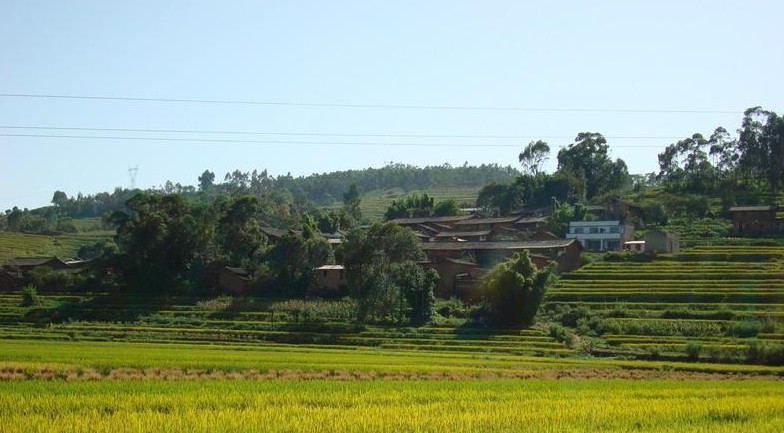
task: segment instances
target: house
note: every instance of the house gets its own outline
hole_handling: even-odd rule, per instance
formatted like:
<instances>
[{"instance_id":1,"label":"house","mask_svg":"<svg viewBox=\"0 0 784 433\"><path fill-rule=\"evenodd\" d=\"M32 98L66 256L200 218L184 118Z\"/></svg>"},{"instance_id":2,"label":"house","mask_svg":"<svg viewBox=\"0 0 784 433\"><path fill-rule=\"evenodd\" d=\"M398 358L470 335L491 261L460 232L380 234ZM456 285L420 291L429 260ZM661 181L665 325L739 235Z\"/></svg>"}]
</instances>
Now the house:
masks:
<instances>
[{"instance_id":1,"label":"house","mask_svg":"<svg viewBox=\"0 0 784 433\"><path fill-rule=\"evenodd\" d=\"M65 261L56 257L23 257L10 260L4 264L4 268L9 272L20 276L28 273L34 269L41 267L47 267L53 270L61 270L70 269L71 267L68 262ZM80 260L78 263L82 263Z\"/></svg>"},{"instance_id":2,"label":"house","mask_svg":"<svg viewBox=\"0 0 784 433\"><path fill-rule=\"evenodd\" d=\"M331 265L325 265L315 268L314 283L317 292L321 294L338 293L347 285L347 279L344 265L329 264Z\"/></svg>"},{"instance_id":3,"label":"house","mask_svg":"<svg viewBox=\"0 0 784 433\"><path fill-rule=\"evenodd\" d=\"M455 230L468 231L473 231L488 230L495 234L500 234L512 232L515 232L514 223L521 217L515 216L511 217L487 218L474 218L461 220L454 223Z\"/></svg>"},{"instance_id":4,"label":"house","mask_svg":"<svg viewBox=\"0 0 784 433\"><path fill-rule=\"evenodd\" d=\"M775 206L766 205L768 206L747 206L731 207L729 211L731 215L733 227L736 232L740 234L760 234L780 232L784 232L784 219L777 217L777 210Z\"/></svg>"},{"instance_id":5,"label":"house","mask_svg":"<svg viewBox=\"0 0 784 433\"><path fill-rule=\"evenodd\" d=\"M646 235L644 243L645 247L643 251L653 253L678 253L680 250L680 244L679 237L673 233L669 233L658 230L652 229Z\"/></svg>"},{"instance_id":6,"label":"house","mask_svg":"<svg viewBox=\"0 0 784 433\"><path fill-rule=\"evenodd\" d=\"M249 271L243 268L238 268L225 266L218 272L218 286L221 291L228 294L243 295L248 294L250 286L251 276Z\"/></svg>"},{"instance_id":7,"label":"house","mask_svg":"<svg viewBox=\"0 0 784 433\"><path fill-rule=\"evenodd\" d=\"M21 285L21 280L15 277L10 273L4 270L0 270L0 292L7 291L12 291L18 289Z\"/></svg>"},{"instance_id":8,"label":"house","mask_svg":"<svg viewBox=\"0 0 784 433\"><path fill-rule=\"evenodd\" d=\"M585 249L592 251L597 251L620 250L625 242L633 240L633 227L625 224L617 220L609 221L575 221L570 223L568 232L565 238L578 240Z\"/></svg>"},{"instance_id":9,"label":"house","mask_svg":"<svg viewBox=\"0 0 784 433\"><path fill-rule=\"evenodd\" d=\"M460 221L475 217L472 215L462 215L460 216L428 217L416 218L399 218L391 220L390 222L403 226L408 227L415 231L421 229L421 225L430 226L436 228L440 225L441 227L440 231L454 229L454 224Z\"/></svg>"},{"instance_id":10,"label":"house","mask_svg":"<svg viewBox=\"0 0 784 433\"><path fill-rule=\"evenodd\" d=\"M269 241L273 243L287 235L296 236L300 236L302 231L281 229L270 227L260 227L260 230L268 237Z\"/></svg>"},{"instance_id":11,"label":"house","mask_svg":"<svg viewBox=\"0 0 784 433\"><path fill-rule=\"evenodd\" d=\"M437 261L429 261L422 264L427 269L434 269L439 275L439 281L435 291L436 296L442 298L458 297L464 299L473 299L478 296L479 284L480 278L486 273L485 269L480 268L478 264L470 261L446 257Z\"/></svg>"},{"instance_id":12,"label":"house","mask_svg":"<svg viewBox=\"0 0 784 433\"><path fill-rule=\"evenodd\" d=\"M543 258L539 264L546 264L550 261L556 261L559 271L567 271L575 269L580 266L580 253L582 248L577 240L569 239L557 239L553 240L529 241L497 241L475 242L435 242L422 244L422 248L430 261L438 263L446 258L462 260L466 256L473 257L479 266L488 268L518 252L527 251L532 255L538 255Z\"/></svg>"},{"instance_id":13,"label":"house","mask_svg":"<svg viewBox=\"0 0 784 433\"><path fill-rule=\"evenodd\" d=\"M514 222L514 227L517 231L522 232L538 232L544 230L546 231L548 218L544 217L522 217Z\"/></svg>"},{"instance_id":14,"label":"house","mask_svg":"<svg viewBox=\"0 0 784 433\"><path fill-rule=\"evenodd\" d=\"M462 242L466 241L481 242L487 241L487 239L493 232L489 230L465 231L447 231L438 233L433 236L434 241L453 241Z\"/></svg>"}]
</instances>

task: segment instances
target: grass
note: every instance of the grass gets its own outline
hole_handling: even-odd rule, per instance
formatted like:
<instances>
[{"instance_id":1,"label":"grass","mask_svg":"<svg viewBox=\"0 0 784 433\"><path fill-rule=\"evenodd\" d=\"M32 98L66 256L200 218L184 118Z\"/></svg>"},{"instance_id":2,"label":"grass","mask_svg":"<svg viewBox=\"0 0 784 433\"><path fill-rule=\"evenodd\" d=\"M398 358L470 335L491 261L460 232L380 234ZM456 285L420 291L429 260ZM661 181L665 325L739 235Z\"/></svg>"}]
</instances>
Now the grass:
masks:
<instances>
[{"instance_id":1,"label":"grass","mask_svg":"<svg viewBox=\"0 0 784 433\"><path fill-rule=\"evenodd\" d=\"M361 197L360 208L363 216L373 219L381 219L386 211L393 201L415 193L420 195L425 193L434 198L436 203L453 198L458 204L469 203L473 206L482 187L464 188L440 188L424 190L416 190L406 191L401 188L396 188L384 190L374 190L365 192Z\"/></svg>"},{"instance_id":2,"label":"grass","mask_svg":"<svg viewBox=\"0 0 784 433\"><path fill-rule=\"evenodd\" d=\"M82 233L65 234L56 236L40 235L12 232L0 231L0 264L17 257L53 256L64 258L76 257L79 249L83 246L88 246L100 241L111 239L114 235L114 231L97 231Z\"/></svg>"}]
</instances>

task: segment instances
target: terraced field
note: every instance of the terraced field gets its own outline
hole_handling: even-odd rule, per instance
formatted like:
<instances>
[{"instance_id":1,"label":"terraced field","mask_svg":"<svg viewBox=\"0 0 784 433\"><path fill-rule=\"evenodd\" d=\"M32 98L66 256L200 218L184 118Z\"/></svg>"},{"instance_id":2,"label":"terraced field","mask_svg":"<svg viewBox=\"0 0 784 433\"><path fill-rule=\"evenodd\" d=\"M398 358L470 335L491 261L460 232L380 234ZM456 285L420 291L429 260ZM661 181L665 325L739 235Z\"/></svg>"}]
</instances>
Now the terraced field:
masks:
<instances>
[{"instance_id":1,"label":"terraced field","mask_svg":"<svg viewBox=\"0 0 784 433\"><path fill-rule=\"evenodd\" d=\"M393 201L415 193L421 195L425 193L434 198L436 203L453 198L459 205L463 203L469 203L473 206L477 198L481 187L475 188L439 188L435 189L406 191L400 188L384 190L377 190L369 191L362 195L360 206L363 216L374 219L378 218L382 218L388 207Z\"/></svg>"},{"instance_id":2,"label":"terraced field","mask_svg":"<svg viewBox=\"0 0 784 433\"><path fill-rule=\"evenodd\" d=\"M182 297L153 299L102 294L66 295L40 295L42 306L23 307L21 293L0 294L0 339L36 339L57 340L218 343L273 344L297 344L317 346L366 347L414 351L482 353L551 356L567 355L574 352L540 329L490 331L479 328L432 326L412 328L348 324L346 317L330 317L311 320L278 310L268 301L253 299L245 301L250 311L205 310L197 299Z\"/></svg>"},{"instance_id":3,"label":"terraced field","mask_svg":"<svg viewBox=\"0 0 784 433\"><path fill-rule=\"evenodd\" d=\"M64 258L76 257L79 249L83 246L91 245L111 238L116 234L112 231L96 231L81 233L65 234L56 236L40 235L0 231L0 264L16 257L53 256Z\"/></svg>"},{"instance_id":4,"label":"terraced field","mask_svg":"<svg viewBox=\"0 0 784 433\"><path fill-rule=\"evenodd\" d=\"M577 328L584 335L598 337L595 354L608 353L654 357L662 356L731 361L742 361L751 349L760 345L784 346L784 247L705 247L647 262L598 262L564 276L550 294L546 308L551 314Z\"/></svg>"}]
</instances>

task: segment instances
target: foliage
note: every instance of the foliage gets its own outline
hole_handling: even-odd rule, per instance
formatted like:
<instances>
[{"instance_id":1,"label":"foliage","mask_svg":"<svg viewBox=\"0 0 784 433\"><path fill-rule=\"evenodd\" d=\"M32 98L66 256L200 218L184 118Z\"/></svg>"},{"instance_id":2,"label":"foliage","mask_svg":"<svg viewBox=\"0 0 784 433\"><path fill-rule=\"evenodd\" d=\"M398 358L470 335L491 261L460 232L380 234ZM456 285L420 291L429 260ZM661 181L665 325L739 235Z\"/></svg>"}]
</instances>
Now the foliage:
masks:
<instances>
[{"instance_id":1,"label":"foliage","mask_svg":"<svg viewBox=\"0 0 784 433\"><path fill-rule=\"evenodd\" d=\"M200 260L206 259L205 254L211 236L205 236L205 228L196 209L190 207L183 197L175 194L163 195L138 194L126 203L130 213L116 213L113 217L118 226L116 241L120 250L117 264L126 282L133 291L169 291L180 287L186 280L193 266Z\"/></svg>"},{"instance_id":2,"label":"foliage","mask_svg":"<svg viewBox=\"0 0 784 433\"><path fill-rule=\"evenodd\" d=\"M434 199L426 194L420 195L415 193L397 200L394 200L387 210L384 215L384 219L388 221L397 218L409 218L428 217L433 215L434 209Z\"/></svg>"},{"instance_id":3,"label":"foliage","mask_svg":"<svg viewBox=\"0 0 784 433\"><path fill-rule=\"evenodd\" d=\"M573 221L584 221L587 215L587 209L584 205L580 204L571 207L568 203L560 204L557 199L553 198L552 201L552 207L553 211L551 216L546 223L549 231L561 237L565 237L569 229L569 223Z\"/></svg>"},{"instance_id":4,"label":"foliage","mask_svg":"<svg viewBox=\"0 0 784 433\"><path fill-rule=\"evenodd\" d=\"M37 306L43 303L38 295L38 291L36 286L32 284L28 284L22 288L21 293L22 301L21 305L25 307Z\"/></svg>"},{"instance_id":5,"label":"foliage","mask_svg":"<svg viewBox=\"0 0 784 433\"><path fill-rule=\"evenodd\" d=\"M625 162L620 159L612 161L608 155L609 147L605 138L600 133L583 132L578 134L573 143L560 150L558 154L558 171L566 175L574 177L575 181L571 183L574 189L570 192L572 197L581 201L586 201L610 191L623 189L631 185L631 179Z\"/></svg>"},{"instance_id":6,"label":"foliage","mask_svg":"<svg viewBox=\"0 0 784 433\"><path fill-rule=\"evenodd\" d=\"M391 223L376 223L365 229L357 228L347 234L341 247L341 257L346 268L350 289L353 295L359 301L358 316L359 320L390 321L401 322L405 320L420 323L427 321L433 313L433 292L438 278L431 272L425 272L416 262L424 257L419 241L411 229Z\"/></svg>"},{"instance_id":7,"label":"foliage","mask_svg":"<svg viewBox=\"0 0 784 433\"><path fill-rule=\"evenodd\" d=\"M658 156L660 170L658 178L668 191L683 193L720 195L730 201L734 192L740 185L772 191L775 196L784 182L784 118L771 111L764 110L760 107L752 107L745 111L741 127L738 131L738 138L732 137L725 128L719 127L707 138L698 133L670 145Z\"/></svg>"},{"instance_id":8,"label":"foliage","mask_svg":"<svg viewBox=\"0 0 784 433\"><path fill-rule=\"evenodd\" d=\"M362 217L360 209L360 193L356 183L352 183L349 187L347 191L343 195L343 200L344 208L347 214L351 216L354 221L360 221Z\"/></svg>"},{"instance_id":9,"label":"foliage","mask_svg":"<svg viewBox=\"0 0 784 433\"><path fill-rule=\"evenodd\" d=\"M523 168L524 171L529 173L535 177L541 173L541 167L544 162L549 157L550 149L547 143L541 140L530 142L519 155L518 159Z\"/></svg>"},{"instance_id":10,"label":"foliage","mask_svg":"<svg viewBox=\"0 0 784 433\"><path fill-rule=\"evenodd\" d=\"M497 265L489 271L482 281L482 289L484 298L488 303L492 322L503 325L531 325L549 286L553 281L556 266L552 265L539 270L531 260L528 251L521 253L516 253L512 258Z\"/></svg>"},{"instance_id":11,"label":"foliage","mask_svg":"<svg viewBox=\"0 0 784 433\"><path fill-rule=\"evenodd\" d=\"M265 256L267 274L260 276L262 283L267 289L295 297L304 296L313 283L314 269L325 264L334 263L332 248L322 236L312 233L308 236L301 236L290 234L279 239L269 250Z\"/></svg>"}]
</instances>

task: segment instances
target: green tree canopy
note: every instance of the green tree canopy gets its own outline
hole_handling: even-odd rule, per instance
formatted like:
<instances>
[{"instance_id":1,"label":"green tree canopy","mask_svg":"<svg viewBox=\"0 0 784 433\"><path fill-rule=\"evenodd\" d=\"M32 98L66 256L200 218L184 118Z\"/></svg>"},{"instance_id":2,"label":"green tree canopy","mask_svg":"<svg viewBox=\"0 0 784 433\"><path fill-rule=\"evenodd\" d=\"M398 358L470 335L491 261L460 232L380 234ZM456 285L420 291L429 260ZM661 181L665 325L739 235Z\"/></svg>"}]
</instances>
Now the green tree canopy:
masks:
<instances>
[{"instance_id":1,"label":"green tree canopy","mask_svg":"<svg viewBox=\"0 0 784 433\"><path fill-rule=\"evenodd\" d=\"M531 260L528 252L524 251L501 263L492 268L482 281L482 291L491 315L492 322L499 325L508 326L531 325L548 288L552 282L555 274L555 265L552 264L540 270Z\"/></svg>"},{"instance_id":2,"label":"green tree canopy","mask_svg":"<svg viewBox=\"0 0 784 433\"><path fill-rule=\"evenodd\" d=\"M424 271L417 262L424 259L419 240L411 229L392 223L376 223L367 228L356 228L347 234L341 248L342 261L346 269L350 290L359 303L358 314L360 320L389 321L400 322L404 320L419 322L426 321L432 313L433 293L438 277L432 270Z\"/></svg>"},{"instance_id":3,"label":"green tree canopy","mask_svg":"<svg viewBox=\"0 0 784 433\"><path fill-rule=\"evenodd\" d=\"M575 189L573 193L578 201L584 201L613 190L619 190L631 185L631 178L628 172L628 168L623 160L619 159L612 161L608 155L609 147L602 134L589 132L583 132L578 134L573 143L558 152L558 171L574 178Z\"/></svg>"}]
</instances>

